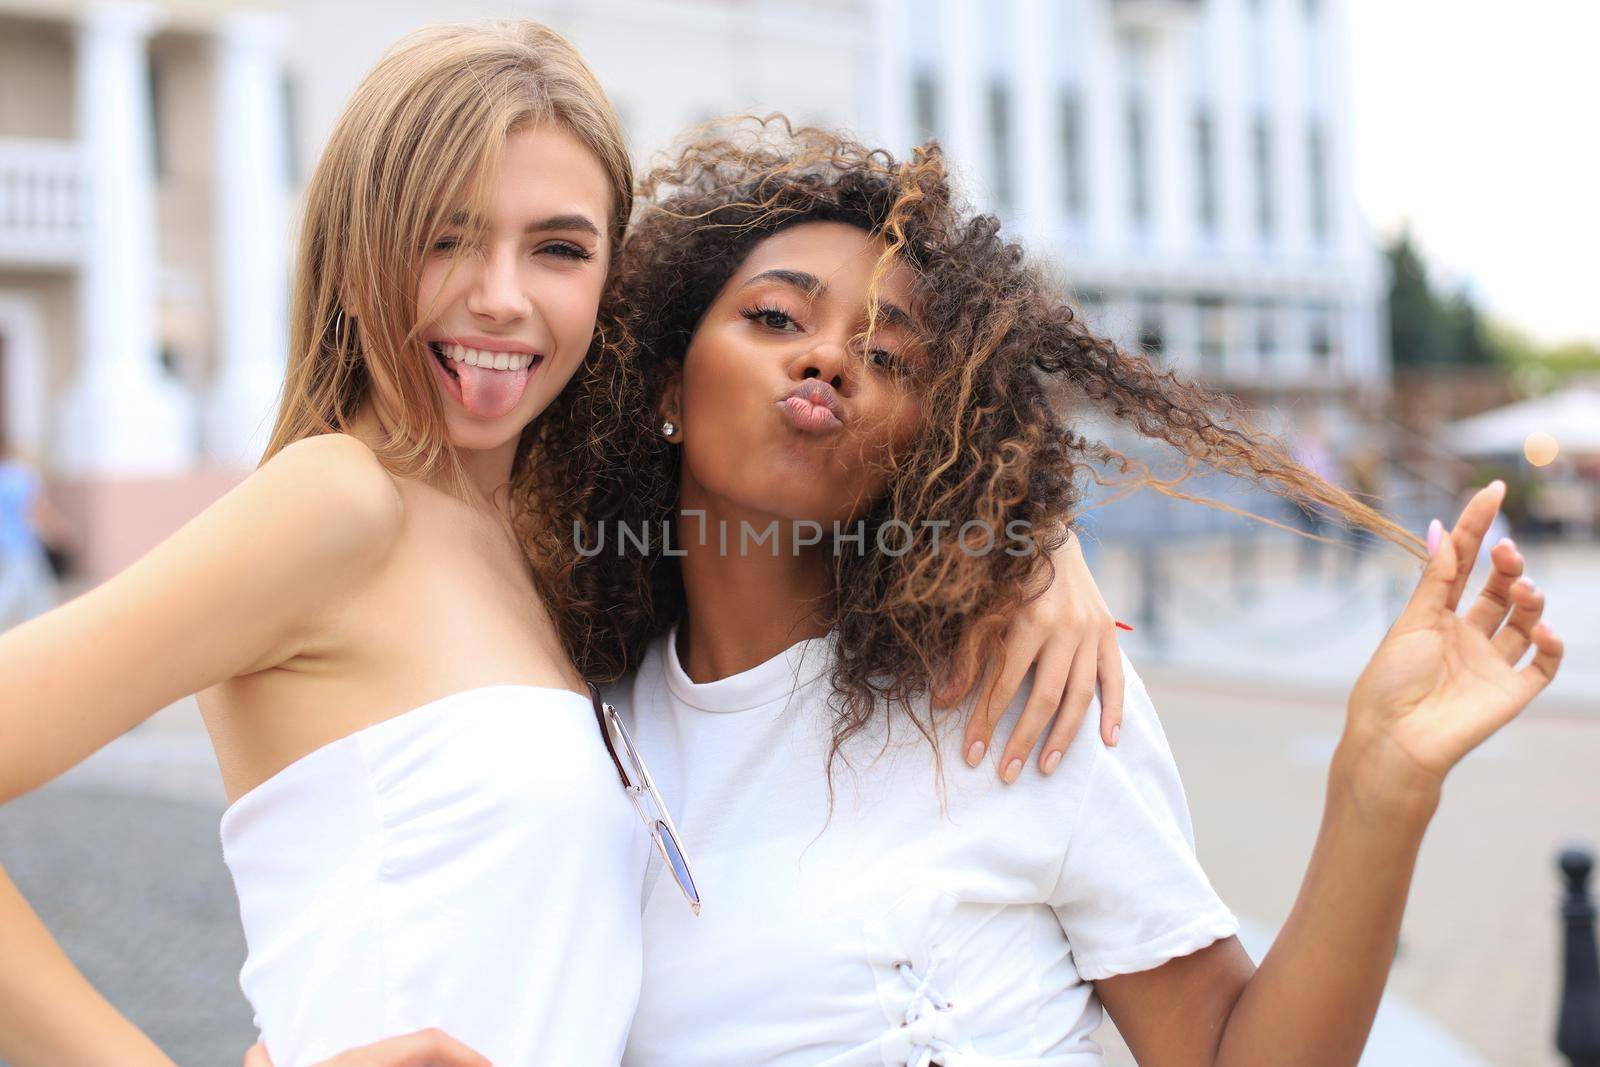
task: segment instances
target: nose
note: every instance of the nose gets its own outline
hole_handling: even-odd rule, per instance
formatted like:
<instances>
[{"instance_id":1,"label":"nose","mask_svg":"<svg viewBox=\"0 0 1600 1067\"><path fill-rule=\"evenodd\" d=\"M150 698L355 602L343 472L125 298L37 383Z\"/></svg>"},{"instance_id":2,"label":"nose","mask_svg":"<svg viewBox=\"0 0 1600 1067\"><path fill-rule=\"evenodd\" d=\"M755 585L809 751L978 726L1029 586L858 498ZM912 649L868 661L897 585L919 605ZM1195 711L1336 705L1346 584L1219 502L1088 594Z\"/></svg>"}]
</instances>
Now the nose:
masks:
<instances>
[{"instance_id":1,"label":"nose","mask_svg":"<svg viewBox=\"0 0 1600 1067\"><path fill-rule=\"evenodd\" d=\"M848 391L846 387L852 376L849 371L850 362L845 345L831 339L819 338L817 343L795 357L790 368L792 376L799 380L817 378L826 382L837 391L844 393Z\"/></svg>"},{"instance_id":2,"label":"nose","mask_svg":"<svg viewBox=\"0 0 1600 1067\"><path fill-rule=\"evenodd\" d=\"M489 322L498 323L513 322L528 315L531 309L531 301L523 286L518 270L518 258L514 251L501 249L490 251L477 267L477 275L467 295L466 307L472 315Z\"/></svg>"}]
</instances>

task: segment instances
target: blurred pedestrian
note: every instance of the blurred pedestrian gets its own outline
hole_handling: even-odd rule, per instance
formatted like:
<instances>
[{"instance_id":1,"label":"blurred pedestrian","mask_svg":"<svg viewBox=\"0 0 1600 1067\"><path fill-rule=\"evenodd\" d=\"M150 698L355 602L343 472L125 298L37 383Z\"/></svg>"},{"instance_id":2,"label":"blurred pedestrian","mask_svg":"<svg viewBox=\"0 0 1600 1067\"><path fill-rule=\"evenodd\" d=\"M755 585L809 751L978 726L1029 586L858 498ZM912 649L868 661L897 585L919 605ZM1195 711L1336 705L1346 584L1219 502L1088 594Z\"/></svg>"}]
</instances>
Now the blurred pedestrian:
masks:
<instances>
[{"instance_id":1,"label":"blurred pedestrian","mask_svg":"<svg viewBox=\"0 0 1600 1067\"><path fill-rule=\"evenodd\" d=\"M0 448L0 629L7 628L49 610L56 602L56 585L49 554L51 544L63 545L65 525L44 494L42 480L33 466L20 451L8 446Z\"/></svg>"},{"instance_id":2,"label":"blurred pedestrian","mask_svg":"<svg viewBox=\"0 0 1600 1067\"><path fill-rule=\"evenodd\" d=\"M1355 448L1346 461L1346 483L1354 496L1375 509L1380 506L1383 494L1383 456L1371 443L1362 443ZM1370 531L1352 525L1346 527L1345 539L1348 549L1343 568L1347 578L1355 575L1369 549L1376 543L1376 539ZM1496 518L1503 523L1503 518Z\"/></svg>"},{"instance_id":3,"label":"blurred pedestrian","mask_svg":"<svg viewBox=\"0 0 1600 1067\"><path fill-rule=\"evenodd\" d=\"M1314 415L1308 419L1292 450L1293 459L1300 466L1323 480L1331 483L1338 480L1338 474L1319 419ZM1318 505L1295 502L1297 524L1307 536L1300 539L1299 563L1303 578L1313 577L1320 569L1323 531L1328 521Z\"/></svg>"}]
</instances>

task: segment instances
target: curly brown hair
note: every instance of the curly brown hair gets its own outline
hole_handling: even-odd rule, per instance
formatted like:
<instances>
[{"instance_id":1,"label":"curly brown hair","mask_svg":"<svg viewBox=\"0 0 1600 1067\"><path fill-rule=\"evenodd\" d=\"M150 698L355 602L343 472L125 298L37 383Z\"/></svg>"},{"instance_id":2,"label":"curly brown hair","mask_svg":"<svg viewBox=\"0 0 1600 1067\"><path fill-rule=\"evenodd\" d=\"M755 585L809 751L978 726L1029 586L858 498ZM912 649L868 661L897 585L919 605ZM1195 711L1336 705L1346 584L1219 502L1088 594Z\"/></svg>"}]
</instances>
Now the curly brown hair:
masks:
<instances>
[{"instance_id":1,"label":"curly brown hair","mask_svg":"<svg viewBox=\"0 0 1600 1067\"><path fill-rule=\"evenodd\" d=\"M1059 286L1004 238L994 216L969 212L956 199L940 148L932 141L903 163L837 133L792 126L776 117L744 120L701 135L642 180L636 216L608 293L608 357L593 361L541 427L548 441L567 444L547 474L572 490L557 521L592 545L604 524L660 529L676 515L680 453L659 435L656 401L680 367L696 327L721 288L758 243L785 228L812 221L844 221L884 240L879 279L897 259L917 276L915 314L927 356L912 368L925 417L913 446L891 460L887 491L862 518L870 535L893 518L911 525L912 549L902 554L835 552L833 595L824 619L838 635L833 756L889 702L908 709L934 678L994 654L1016 607L1048 586L1049 554L1063 542L1081 502L1084 478L1150 487L1169 496L1206 502L1073 427L1072 414L1093 411L1177 450L1190 465L1244 477L1296 502L1327 509L1420 555L1420 542L1406 530L1294 462L1283 445L1249 426L1230 399L1124 350L1088 329ZM682 617L686 606L678 560L666 554L606 551L581 559L569 540L561 566L567 587L556 614L568 628L573 658L586 673L609 679L638 664L646 644ZM931 551L930 538L975 519L998 531L1021 519L1033 553ZM931 738L931 724L911 715L912 724Z\"/></svg>"}]
</instances>

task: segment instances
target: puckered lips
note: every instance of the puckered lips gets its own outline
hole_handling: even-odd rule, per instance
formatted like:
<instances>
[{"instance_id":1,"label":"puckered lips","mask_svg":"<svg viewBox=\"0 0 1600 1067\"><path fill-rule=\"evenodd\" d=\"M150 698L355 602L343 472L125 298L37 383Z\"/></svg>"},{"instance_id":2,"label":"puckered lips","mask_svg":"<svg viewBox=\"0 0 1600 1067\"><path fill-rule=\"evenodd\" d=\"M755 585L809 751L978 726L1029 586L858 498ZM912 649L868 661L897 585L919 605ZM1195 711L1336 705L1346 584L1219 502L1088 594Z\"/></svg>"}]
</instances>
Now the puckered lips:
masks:
<instances>
[{"instance_id":1,"label":"puckered lips","mask_svg":"<svg viewBox=\"0 0 1600 1067\"><path fill-rule=\"evenodd\" d=\"M481 419L496 419L510 413L522 399L534 370L544 363L545 356L526 344L512 340L467 336L431 340L428 344L442 387L468 413Z\"/></svg>"},{"instance_id":2,"label":"puckered lips","mask_svg":"<svg viewBox=\"0 0 1600 1067\"><path fill-rule=\"evenodd\" d=\"M805 433L816 434L828 434L842 430L846 412L836 392L828 383L816 378L807 378L778 401L779 406L795 428Z\"/></svg>"}]
</instances>

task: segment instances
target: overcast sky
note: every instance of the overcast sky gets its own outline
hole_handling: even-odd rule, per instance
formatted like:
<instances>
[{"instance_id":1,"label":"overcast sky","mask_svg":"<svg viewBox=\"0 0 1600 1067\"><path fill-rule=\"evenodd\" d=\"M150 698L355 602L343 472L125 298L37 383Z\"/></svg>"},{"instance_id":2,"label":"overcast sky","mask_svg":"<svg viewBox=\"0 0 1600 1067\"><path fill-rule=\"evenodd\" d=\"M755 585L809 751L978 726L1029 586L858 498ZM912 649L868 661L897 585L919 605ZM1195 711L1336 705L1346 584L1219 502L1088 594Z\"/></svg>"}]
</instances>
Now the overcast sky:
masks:
<instances>
[{"instance_id":1,"label":"overcast sky","mask_svg":"<svg viewBox=\"0 0 1600 1067\"><path fill-rule=\"evenodd\" d=\"M1358 195L1373 226L1384 236L1408 219L1428 258L1456 281L1469 282L1490 311L1546 341L1581 337L1600 343L1600 0L1351 0Z\"/></svg>"}]
</instances>

